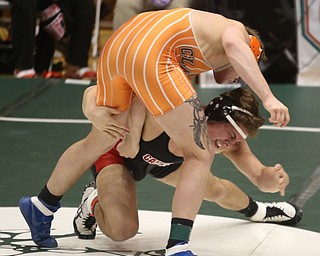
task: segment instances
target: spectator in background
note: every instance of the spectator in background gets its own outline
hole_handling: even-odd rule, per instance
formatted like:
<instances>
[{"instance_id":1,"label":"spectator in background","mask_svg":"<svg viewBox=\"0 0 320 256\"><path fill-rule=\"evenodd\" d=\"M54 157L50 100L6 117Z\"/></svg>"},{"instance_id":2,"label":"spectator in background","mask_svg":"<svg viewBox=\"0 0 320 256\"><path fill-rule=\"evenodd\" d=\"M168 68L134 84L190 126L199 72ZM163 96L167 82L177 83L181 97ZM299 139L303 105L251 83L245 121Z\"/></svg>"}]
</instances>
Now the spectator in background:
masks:
<instances>
[{"instance_id":1,"label":"spectator in background","mask_svg":"<svg viewBox=\"0 0 320 256\"><path fill-rule=\"evenodd\" d=\"M142 12L156 10L165 9L169 9L187 7L191 7L192 0L138 0L134 1L122 0L117 0L115 5L114 12L113 25L113 29L116 30L124 23L134 16Z\"/></svg>"},{"instance_id":2,"label":"spectator in background","mask_svg":"<svg viewBox=\"0 0 320 256\"><path fill-rule=\"evenodd\" d=\"M54 40L41 28L36 39L36 21L38 10L37 0L10 0L12 7L11 11L12 23L12 35L14 68L15 66L14 75L19 78L33 78L36 74L36 69L39 74L40 73L49 68L51 57L53 54L54 44ZM42 50L43 45L47 48L42 52L46 52L46 56L43 56L41 65L40 63L35 61L38 57L38 53L43 51ZM35 45L39 46L36 52L35 50Z\"/></svg>"},{"instance_id":3,"label":"spectator in background","mask_svg":"<svg viewBox=\"0 0 320 256\"><path fill-rule=\"evenodd\" d=\"M65 11L66 17L68 14L70 22L67 19L67 31L69 34L69 39L66 58L67 64L65 71L65 77L75 78L79 79L86 78L96 78L96 73L88 68L88 62L92 36L92 32L95 18L95 0L60 0L65 8L64 13Z\"/></svg>"},{"instance_id":4,"label":"spectator in background","mask_svg":"<svg viewBox=\"0 0 320 256\"><path fill-rule=\"evenodd\" d=\"M52 60L55 47L55 42L65 38L69 38L66 58L67 62L65 77L80 78L95 77L96 74L88 68L88 54L91 43L91 36L95 13L95 8L93 0L9 0L12 5L13 54L15 70L14 75L19 78L32 78L38 75L47 74ZM40 17L39 33L36 34L36 25L38 13Z\"/></svg>"}]
</instances>

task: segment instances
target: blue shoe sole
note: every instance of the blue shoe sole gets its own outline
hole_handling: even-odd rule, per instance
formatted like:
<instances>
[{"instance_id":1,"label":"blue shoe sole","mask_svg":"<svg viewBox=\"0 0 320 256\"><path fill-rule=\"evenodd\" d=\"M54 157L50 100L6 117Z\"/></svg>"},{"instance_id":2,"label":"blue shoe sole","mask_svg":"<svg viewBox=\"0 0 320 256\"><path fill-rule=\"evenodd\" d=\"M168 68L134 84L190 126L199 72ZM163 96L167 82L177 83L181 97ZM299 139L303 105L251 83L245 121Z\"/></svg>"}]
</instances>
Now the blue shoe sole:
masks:
<instances>
[{"instance_id":1,"label":"blue shoe sole","mask_svg":"<svg viewBox=\"0 0 320 256\"><path fill-rule=\"evenodd\" d=\"M188 251L176 253L171 256L197 256L194 254L189 250Z\"/></svg>"}]
</instances>

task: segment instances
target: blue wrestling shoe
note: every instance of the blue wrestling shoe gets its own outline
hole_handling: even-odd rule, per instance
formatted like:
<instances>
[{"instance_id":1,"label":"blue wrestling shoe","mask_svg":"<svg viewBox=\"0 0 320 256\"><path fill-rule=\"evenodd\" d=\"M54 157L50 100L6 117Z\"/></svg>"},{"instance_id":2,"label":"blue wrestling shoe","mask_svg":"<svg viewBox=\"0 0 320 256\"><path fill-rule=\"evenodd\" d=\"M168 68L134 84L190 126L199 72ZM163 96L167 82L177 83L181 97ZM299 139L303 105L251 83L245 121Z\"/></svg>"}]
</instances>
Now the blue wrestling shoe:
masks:
<instances>
[{"instance_id":1,"label":"blue wrestling shoe","mask_svg":"<svg viewBox=\"0 0 320 256\"><path fill-rule=\"evenodd\" d=\"M24 197L20 199L19 206L20 210L26 221L30 229L32 239L38 246L43 247L52 248L58 246L57 242L50 234L51 223L53 219L53 214L61 207L60 203L57 207L48 205L39 200L35 195L34 197Z\"/></svg>"},{"instance_id":2,"label":"blue wrestling shoe","mask_svg":"<svg viewBox=\"0 0 320 256\"><path fill-rule=\"evenodd\" d=\"M179 243L172 247L168 249L166 249L166 256L197 256L194 254L189 250L188 249L189 246L188 243L184 242L180 243Z\"/></svg>"}]
</instances>

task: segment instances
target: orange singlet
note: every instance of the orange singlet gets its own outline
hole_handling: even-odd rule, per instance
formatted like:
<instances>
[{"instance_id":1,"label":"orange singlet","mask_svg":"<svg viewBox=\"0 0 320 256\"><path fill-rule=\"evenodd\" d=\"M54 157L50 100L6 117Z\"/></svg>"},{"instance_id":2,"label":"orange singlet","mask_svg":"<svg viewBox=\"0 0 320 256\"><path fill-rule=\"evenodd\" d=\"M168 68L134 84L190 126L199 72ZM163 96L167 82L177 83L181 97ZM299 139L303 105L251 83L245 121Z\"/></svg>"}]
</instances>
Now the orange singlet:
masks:
<instances>
[{"instance_id":1,"label":"orange singlet","mask_svg":"<svg viewBox=\"0 0 320 256\"><path fill-rule=\"evenodd\" d=\"M98 106L107 106L116 107L123 110L127 109L130 105L133 94L136 94L154 116L162 115L178 106L190 98L195 91L190 80L193 77L198 74L213 69L210 65L204 58L195 39L190 21L190 14L193 10L186 8L178 8L178 9L141 13L130 20L114 33L107 42L101 54L97 75L98 79L97 102Z\"/></svg>"}]
</instances>

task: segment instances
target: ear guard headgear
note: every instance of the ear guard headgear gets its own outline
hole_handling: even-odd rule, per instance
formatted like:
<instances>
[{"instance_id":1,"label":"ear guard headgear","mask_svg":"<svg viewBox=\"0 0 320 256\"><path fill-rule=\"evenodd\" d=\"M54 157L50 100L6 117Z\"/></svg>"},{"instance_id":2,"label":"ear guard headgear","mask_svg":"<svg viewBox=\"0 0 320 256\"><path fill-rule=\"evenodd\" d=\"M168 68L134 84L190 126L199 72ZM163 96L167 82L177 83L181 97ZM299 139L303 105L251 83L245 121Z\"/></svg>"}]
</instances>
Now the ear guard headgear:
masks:
<instances>
[{"instance_id":1,"label":"ear guard headgear","mask_svg":"<svg viewBox=\"0 0 320 256\"><path fill-rule=\"evenodd\" d=\"M262 47L260 42L255 36L251 35L249 35L250 37L250 47L255 57L257 62L258 62L262 52Z\"/></svg>"},{"instance_id":2,"label":"ear guard headgear","mask_svg":"<svg viewBox=\"0 0 320 256\"><path fill-rule=\"evenodd\" d=\"M240 107L234 105L230 97L224 96L225 97L220 96L222 97L217 97L212 100L209 104L205 110L205 117L206 115L208 121L215 121L219 122L224 120L227 119L239 133L246 140L247 136L237 124L231 116L234 111L239 111L247 114L253 117L252 113L247 110Z\"/></svg>"}]
</instances>

